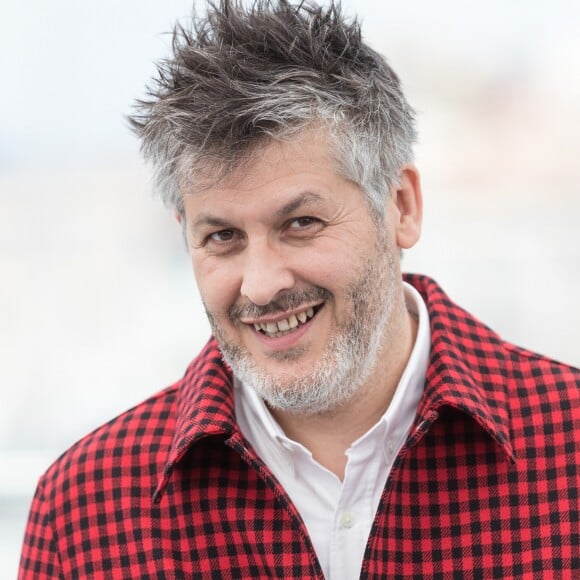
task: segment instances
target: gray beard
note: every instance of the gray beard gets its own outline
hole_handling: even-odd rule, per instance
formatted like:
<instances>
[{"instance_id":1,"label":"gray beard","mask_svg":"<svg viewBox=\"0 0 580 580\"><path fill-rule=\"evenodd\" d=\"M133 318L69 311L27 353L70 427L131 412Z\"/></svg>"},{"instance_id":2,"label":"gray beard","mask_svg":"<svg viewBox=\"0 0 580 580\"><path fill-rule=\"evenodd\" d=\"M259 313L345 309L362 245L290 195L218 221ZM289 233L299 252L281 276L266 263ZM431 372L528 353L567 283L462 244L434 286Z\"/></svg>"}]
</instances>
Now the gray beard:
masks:
<instances>
[{"instance_id":1,"label":"gray beard","mask_svg":"<svg viewBox=\"0 0 580 580\"><path fill-rule=\"evenodd\" d=\"M347 288L347 296L352 307L351 313L330 339L314 369L300 374L296 371L267 372L258 366L252 356L243 348L228 342L215 319L208 312L208 317L224 359L241 381L252 387L263 400L273 409L311 415L332 411L349 401L361 390L376 367L380 350L389 327L397 295L398 281L394 249L382 242L378 260L368 260ZM304 350L298 348L276 354L271 357L280 361L299 359ZM331 298L331 294L321 288L312 292L325 293Z\"/></svg>"}]
</instances>

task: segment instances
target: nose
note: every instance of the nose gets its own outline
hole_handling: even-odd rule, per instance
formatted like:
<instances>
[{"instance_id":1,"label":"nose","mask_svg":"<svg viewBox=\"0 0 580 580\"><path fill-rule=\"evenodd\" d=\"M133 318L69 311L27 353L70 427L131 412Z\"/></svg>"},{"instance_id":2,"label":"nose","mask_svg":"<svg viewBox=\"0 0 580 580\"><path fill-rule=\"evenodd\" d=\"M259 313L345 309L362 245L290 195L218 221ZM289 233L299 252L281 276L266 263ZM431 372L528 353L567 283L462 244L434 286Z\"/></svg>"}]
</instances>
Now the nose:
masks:
<instances>
[{"instance_id":1,"label":"nose","mask_svg":"<svg viewBox=\"0 0 580 580\"><path fill-rule=\"evenodd\" d=\"M295 285L295 278L292 271L279 248L273 247L272 243L264 242L249 245L246 249L243 266L242 282L240 290L241 294L254 304L263 306L268 304L282 291L290 289Z\"/></svg>"}]
</instances>

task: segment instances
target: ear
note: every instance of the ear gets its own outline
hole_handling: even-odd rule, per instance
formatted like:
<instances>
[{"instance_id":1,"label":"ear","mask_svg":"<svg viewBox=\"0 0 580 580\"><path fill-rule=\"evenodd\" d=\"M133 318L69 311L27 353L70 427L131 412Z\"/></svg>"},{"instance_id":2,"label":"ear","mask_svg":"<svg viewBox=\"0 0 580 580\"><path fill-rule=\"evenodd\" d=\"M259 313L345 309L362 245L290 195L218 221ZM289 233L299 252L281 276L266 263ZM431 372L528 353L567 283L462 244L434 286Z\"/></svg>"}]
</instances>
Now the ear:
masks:
<instances>
[{"instance_id":1,"label":"ear","mask_svg":"<svg viewBox=\"0 0 580 580\"><path fill-rule=\"evenodd\" d=\"M186 226L186 219L184 211L175 210L175 217L177 221L181 226L182 236L187 250L189 251L188 234Z\"/></svg>"},{"instance_id":2,"label":"ear","mask_svg":"<svg viewBox=\"0 0 580 580\"><path fill-rule=\"evenodd\" d=\"M419 172L415 166L411 165L405 165L401 171L399 183L390 196L394 205L394 216L397 222L391 225L395 232L397 244L400 248L405 249L411 248L418 241L421 232L422 216L422 208L423 204Z\"/></svg>"}]
</instances>

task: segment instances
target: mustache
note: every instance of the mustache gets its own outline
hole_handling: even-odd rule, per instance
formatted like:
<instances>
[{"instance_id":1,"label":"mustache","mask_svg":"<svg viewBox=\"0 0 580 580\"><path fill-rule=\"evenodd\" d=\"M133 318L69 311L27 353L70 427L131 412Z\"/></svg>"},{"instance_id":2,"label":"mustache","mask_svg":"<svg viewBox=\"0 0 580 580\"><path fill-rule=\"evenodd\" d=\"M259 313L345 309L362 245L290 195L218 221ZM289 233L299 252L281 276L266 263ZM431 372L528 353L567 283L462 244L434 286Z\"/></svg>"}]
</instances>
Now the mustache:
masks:
<instances>
[{"instance_id":1,"label":"mustache","mask_svg":"<svg viewBox=\"0 0 580 580\"><path fill-rule=\"evenodd\" d=\"M277 296L275 300L266 305L257 305L253 303L232 305L228 310L228 314L231 320L238 320L241 318L256 318L264 316L279 314L292 309L296 309L303 305L322 300L326 300L331 297L331 293L326 289L319 287L314 287L307 290L289 290Z\"/></svg>"}]
</instances>

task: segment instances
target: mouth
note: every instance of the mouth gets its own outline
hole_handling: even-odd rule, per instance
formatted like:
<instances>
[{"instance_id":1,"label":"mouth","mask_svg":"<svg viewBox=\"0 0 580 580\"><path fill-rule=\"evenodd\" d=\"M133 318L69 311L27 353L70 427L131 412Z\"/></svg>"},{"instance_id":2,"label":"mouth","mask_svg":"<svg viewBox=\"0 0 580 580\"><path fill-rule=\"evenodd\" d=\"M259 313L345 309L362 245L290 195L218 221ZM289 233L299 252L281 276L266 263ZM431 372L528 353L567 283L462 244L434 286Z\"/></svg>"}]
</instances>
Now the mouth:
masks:
<instances>
[{"instance_id":1,"label":"mouth","mask_svg":"<svg viewBox=\"0 0 580 580\"><path fill-rule=\"evenodd\" d=\"M292 314L286 318L272 322L255 322L251 324L257 332L270 338L277 338L285 336L297 331L301 327L308 323L320 310L324 305L323 303L318 305L312 306Z\"/></svg>"}]
</instances>

